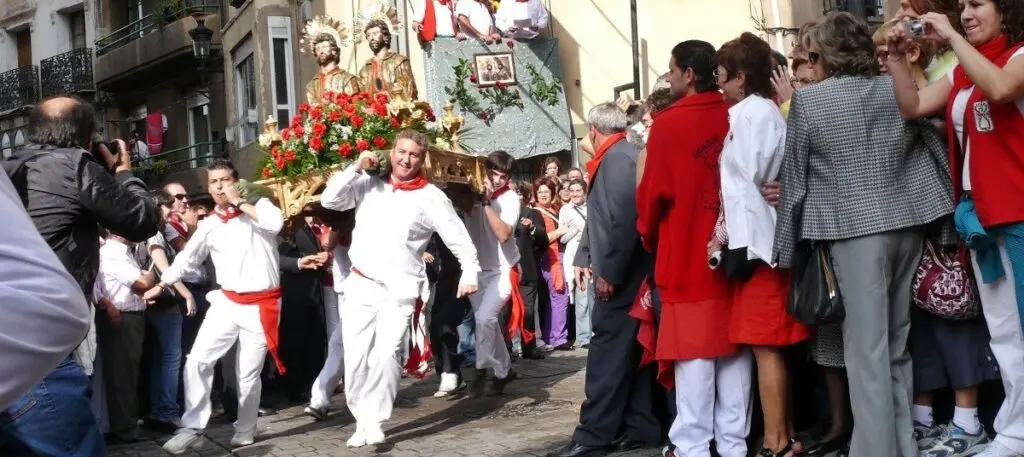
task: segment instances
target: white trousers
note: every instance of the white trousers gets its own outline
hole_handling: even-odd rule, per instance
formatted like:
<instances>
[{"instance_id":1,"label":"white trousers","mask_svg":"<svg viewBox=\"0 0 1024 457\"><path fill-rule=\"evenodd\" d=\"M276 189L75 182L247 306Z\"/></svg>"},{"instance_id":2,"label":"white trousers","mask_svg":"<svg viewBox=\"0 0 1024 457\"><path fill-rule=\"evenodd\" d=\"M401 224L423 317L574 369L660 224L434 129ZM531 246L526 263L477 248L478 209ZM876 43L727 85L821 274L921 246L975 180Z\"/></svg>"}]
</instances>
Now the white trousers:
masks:
<instances>
[{"instance_id":1,"label":"white trousers","mask_svg":"<svg viewBox=\"0 0 1024 457\"><path fill-rule=\"evenodd\" d=\"M329 337L327 356L325 363L321 370L312 387L310 405L315 408L325 408L330 406L330 399L341 380L344 373L343 368L343 339L340 324L340 307L344 300L343 294L337 293L331 288L324 288L324 298L326 326Z\"/></svg>"},{"instance_id":2,"label":"white trousers","mask_svg":"<svg viewBox=\"0 0 1024 457\"><path fill-rule=\"evenodd\" d=\"M492 368L495 378L501 379L507 376L511 367L511 358L505 343L504 332L500 325L499 316L511 294L511 287L510 270L485 270L479 273L478 280L479 289L476 293L469 296L475 319L476 369Z\"/></svg>"},{"instance_id":3,"label":"white trousers","mask_svg":"<svg viewBox=\"0 0 1024 457\"><path fill-rule=\"evenodd\" d=\"M676 362L674 370L677 414L669 430L669 439L676 448L676 455L688 457L710 457L710 442L714 438L718 454L722 457L747 457L747 439L750 429L751 407L751 389L753 366L751 353L745 349L737 355L712 359L699 359Z\"/></svg>"},{"instance_id":4,"label":"white trousers","mask_svg":"<svg viewBox=\"0 0 1024 457\"><path fill-rule=\"evenodd\" d=\"M212 413L210 397L216 361L227 354L237 341L237 361L235 365L238 400L238 418L234 425L236 431L250 431L256 427L262 387L260 377L267 351L266 341L257 305L239 305L227 299L219 289L206 294L211 305L198 333L191 351L187 356L183 374L185 395L185 411L181 419L185 428L204 430Z\"/></svg>"},{"instance_id":5,"label":"white trousers","mask_svg":"<svg viewBox=\"0 0 1024 457\"><path fill-rule=\"evenodd\" d=\"M401 375L400 358L414 308L416 297L393 297L384 285L357 274L351 274L343 285L345 299L341 311L341 330L344 348L345 393L348 407L358 424L377 425L390 418Z\"/></svg>"},{"instance_id":6,"label":"white trousers","mask_svg":"<svg viewBox=\"0 0 1024 457\"><path fill-rule=\"evenodd\" d=\"M1013 272L1006 249L1005 243L1001 238L998 243L1005 276L990 284L985 284L980 280L982 276L976 258L973 262L979 290L983 313L990 333L990 346L998 364L1005 393L1005 398L994 421L994 427L997 433L996 441L1017 453L1024 454L1024 337L1016 297ZM972 250L972 258L976 256Z\"/></svg>"}]
</instances>

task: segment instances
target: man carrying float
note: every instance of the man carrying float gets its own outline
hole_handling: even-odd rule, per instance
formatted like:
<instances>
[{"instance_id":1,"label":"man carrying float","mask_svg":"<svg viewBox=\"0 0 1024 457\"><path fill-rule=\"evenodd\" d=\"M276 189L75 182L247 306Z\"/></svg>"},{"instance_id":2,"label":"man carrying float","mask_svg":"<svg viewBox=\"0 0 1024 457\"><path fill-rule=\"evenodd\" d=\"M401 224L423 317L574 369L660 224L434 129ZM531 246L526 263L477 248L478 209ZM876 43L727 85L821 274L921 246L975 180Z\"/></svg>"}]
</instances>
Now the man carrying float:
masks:
<instances>
[{"instance_id":1,"label":"man carrying float","mask_svg":"<svg viewBox=\"0 0 1024 457\"><path fill-rule=\"evenodd\" d=\"M402 370L399 359L415 306L426 278L422 256L432 234L436 232L459 260L463 271L457 293L460 298L477 291L477 275L480 270L474 245L447 196L424 177L421 170L427 153L428 137L422 133L404 129L397 134L390 156L390 174L385 178L370 175L365 170L376 167L378 160L376 152L364 151L355 162L330 179L321 196L321 203L325 209L340 211L356 209L351 251L352 273L342 286L346 297L341 320L344 352L346 402L356 421L356 431L346 444L351 447L384 443L386 439L380 423L390 418Z\"/></svg>"}]
</instances>

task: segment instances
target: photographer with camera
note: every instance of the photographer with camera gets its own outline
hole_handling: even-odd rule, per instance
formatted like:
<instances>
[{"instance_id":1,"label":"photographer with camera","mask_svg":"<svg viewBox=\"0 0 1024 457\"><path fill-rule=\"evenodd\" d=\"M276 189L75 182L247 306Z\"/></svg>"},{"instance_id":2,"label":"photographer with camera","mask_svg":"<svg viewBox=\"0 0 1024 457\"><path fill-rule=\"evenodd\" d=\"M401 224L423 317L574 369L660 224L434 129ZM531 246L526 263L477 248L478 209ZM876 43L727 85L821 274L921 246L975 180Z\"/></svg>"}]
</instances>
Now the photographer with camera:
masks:
<instances>
[{"instance_id":1,"label":"photographer with camera","mask_svg":"<svg viewBox=\"0 0 1024 457\"><path fill-rule=\"evenodd\" d=\"M109 150L100 159L91 153L94 133L97 129L94 109L82 99L71 96L57 96L43 100L32 109L29 118L29 143L4 162L4 167L36 228L87 297L91 297L99 265L99 226L134 242L144 241L158 231L158 213L148 198L145 185L132 175L130 162L122 144L114 143L121 153L112 162ZM87 376L69 357L26 395L34 395L37 402L53 405L47 408L33 408L29 414L12 414L13 423L0 429L0 455L52 454L57 447L65 449L64 456L105 456L103 438L90 408ZM98 159L114 167L113 175ZM19 400L10 408L24 407L25 402Z\"/></svg>"}]
</instances>

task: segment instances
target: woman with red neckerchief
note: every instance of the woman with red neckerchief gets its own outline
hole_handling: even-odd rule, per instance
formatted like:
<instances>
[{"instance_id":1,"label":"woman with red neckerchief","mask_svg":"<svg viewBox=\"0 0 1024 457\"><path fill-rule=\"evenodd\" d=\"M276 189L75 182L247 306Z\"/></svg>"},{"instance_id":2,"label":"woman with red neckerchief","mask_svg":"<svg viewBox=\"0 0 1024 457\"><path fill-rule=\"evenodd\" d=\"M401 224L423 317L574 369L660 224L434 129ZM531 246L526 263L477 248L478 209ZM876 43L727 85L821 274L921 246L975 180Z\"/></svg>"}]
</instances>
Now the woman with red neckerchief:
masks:
<instances>
[{"instance_id":1,"label":"woman with red neckerchief","mask_svg":"<svg viewBox=\"0 0 1024 457\"><path fill-rule=\"evenodd\" d=\"M961 19L965 35L960 35L946 16L929 12L918 18L924 26L925 38L950 47L961 63L943 78L918 91L905 58L909 41L905 28L896 27L890 32L888 66L894 80L894 89L901 114L905 119L915 119L945 113L949 141L954 197L958 204L955 217L958 232L969 248L985 317L991 337L991 347L1001 371L1006 397L995 422L997 437L978 457L1024 457L1024 363L1021 358L1024 346L1021 316L1021 298L1015 291L1024 273L1024 206L1016 203L1024 188L1024 61L1024 3L1016 0L966 0L961 6Z\"/></svg>"}]
</instances>

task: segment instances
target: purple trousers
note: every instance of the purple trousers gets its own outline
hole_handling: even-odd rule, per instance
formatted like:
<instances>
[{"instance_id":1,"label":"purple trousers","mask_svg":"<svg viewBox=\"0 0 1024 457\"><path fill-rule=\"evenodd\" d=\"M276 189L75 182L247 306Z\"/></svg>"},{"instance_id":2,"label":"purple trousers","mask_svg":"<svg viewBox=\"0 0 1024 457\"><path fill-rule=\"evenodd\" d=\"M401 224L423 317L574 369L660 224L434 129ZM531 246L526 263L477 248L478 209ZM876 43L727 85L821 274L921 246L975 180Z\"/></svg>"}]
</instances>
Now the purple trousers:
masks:
<instances>
[{"instance_id":1,"label":"purple trousers","mask_svg":"<svg viewBox=\"0 0 1024 457\"><path fill-rule=\"evenodd\" d=\"M545 343L552 346L559 346L568 342L568 331L567 327L569 298L566 287L560 292L556 290L550 265L548 260L545 258L541 260L541 272L549 293L547 318L542 323L542 338ZM554 268L561 268L560 264Z\"/></svg>"}]
</instances>

